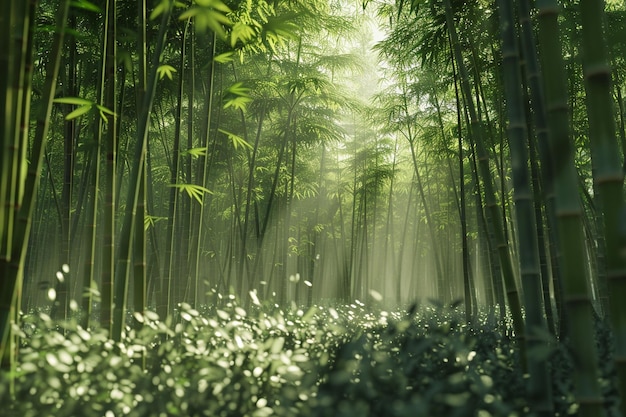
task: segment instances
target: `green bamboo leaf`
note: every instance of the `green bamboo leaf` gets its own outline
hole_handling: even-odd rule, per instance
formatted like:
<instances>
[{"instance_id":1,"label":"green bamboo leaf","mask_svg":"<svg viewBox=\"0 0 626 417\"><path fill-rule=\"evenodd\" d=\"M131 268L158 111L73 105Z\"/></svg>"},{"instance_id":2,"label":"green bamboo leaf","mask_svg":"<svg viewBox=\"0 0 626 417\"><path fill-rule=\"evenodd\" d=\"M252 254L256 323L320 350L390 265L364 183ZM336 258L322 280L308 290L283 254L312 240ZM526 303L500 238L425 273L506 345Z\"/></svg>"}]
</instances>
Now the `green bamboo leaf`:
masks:
<instances>
[{"instance_id":1,"label":"green bamboo leaf","mask_svg":"<svg viewBox=\"0 0 626 417\"><path fill-rule=\"evenodd\" d=\"M250 88L244 87L242 82L237 82L229 87L227 90L228 93L234 94L240 96L248 96L248 94L250 90Z\"/></svg>"},{"instance_id":2,"label":"green bamboo leaf","mask_svg":"<svg viewBox=\"0 0 626 417\"><path fill-rule=\"evenodd\" d=\"M223 133L228 136L228 137L232 142L233 146L236 150L240 148L238 147L244 147L250 149L252 149L252 147L245 139L230 132L226 131L222 129L218 129L219 132Z\"/></svg>"},{"instance_id":3,"label":"green bamboo leaf","mask_svg":"<svg viewBox=\"0 0 626 417\"><path fill-rule=\"evenodd\" d=\"M194 17L200 13L201 9L197 7L192 7L180 14L179 19L180 20L185 20Z\"/></svg>"},{"instance_id":4,"label":"green bamboo leaf","mask_svg":"<svg viewBox=\"0 0 626 417\"><path fill-rule=\"evenodd\" d=\"M197 30L202 31L209 29L213 31L223 39L227 38L225 28L233 25L232 21L225 15L231 12L231 9L219 0L200 0L196 2L196 6L191 7L179 16L179 20L185 20L191 18L195 18L195 25Z\"/></svg>"},{"instance_id":5,"label":"green bamboo leaf","mask_svg":"<svg viewBox=\"0 0 626 417\"><path fill-rule=\"evenodd\" d=\"M263 27L265 33L269 35L274 35L278 41L280 38L287 39L292 39L297 37L297 32L299 29L298 25L293 22L293 15L287 14L284 16L274 16L269 18L266 23Z\"/></svg>"},{"instance_id":6,"label":"green bamboo leaf","mask_svg":"<svg viewBox=\"0 0 626 417\"><path fill-rule=\"evenodd\" d=\"M56 103L67 104L72 104L81 106L86 105L92 106L95 103L89 100L77 97L63 97L61 98L54 99L55 104Z\"/></svg>"},{"instance_id":7,"label":"green bamboo leaf","mask_svg":"<svg viewBox=\"0 0 626 417\"><path fill-rule=\"evenodd\" d=\"M100 116L105 123L108 122L107 114L111 116L116 117L116 114L111 110L101 105L95 104L95 106L98 111Z\"/></svg>"},{"instance_id":8,"label":"green bamboo leaf","mask_svg":"<svg viewBox=\"0 0 626 417\"><path fill-rule=\"evenodd\" d=\"M145 215L144 218L144 229L147 230L151 227L152 227L158 222L165 220L167 220L167 217Z\"/></svg>"},{"instance_id":9,"label":"green bamboo leaf","mask_svg":"<svg viewBox=\"0 0 626 417\"><path fill-rule=\"evenodd\" d=\"M173 73L176 73L177 71L174 67L166 64L162 64L157 68L157 72L159 76L159 79L164 79L162 78L166 77L171 80L173 80Z\"/></svg>"},{"instance_id":10,"label":"green bamboo leaf","mask_svg":"<svg viewBox=\"0 0 626 417\"><path fill-rule=\"evenodd\" d=\"M72 1L70 4L71 7L80 9L93 12L100 13L102 12L102 9L96 5L86 0L78 0L76 1Z\"/></svg>"},{"instance_id":11,"label":"green bamboo leaf","mask_svg":"<svg viewBox=\"0 0 626 417\"><path fill-rule=\"evenodd\" d=\"M234 53L232 52L225 52L214 57L214 61L221 63L225 63L232 62Z\"/></svg>"},{"instance_id":12,"label":"green bamboo leaf","mask_svg":"<svg viewBox=\"0 0 626 417\"><path fill-rule=\"evenodd\" d=\"M101 113L110 115L115 116L116 116L115 112L109 109L104 106L100 105L96 105L96 107Z\"/></svg>"},{"instance_id":13,"label":"green bamboo leaf","mask_svg":"<svg viewBox=\"0 0 626 417\"><path fill-rule=\"evenodd\" d=\"M169 5L169 0L161 0L161 1L153 10L150 14L149 19L152 20L156 19L158 17L168 9Z\"/></svg>"},{"instance_id":14,"label":"green bamboo leaf","mask_svg":"<svg viewBox=\"0 0 626 417\"><path fill-rule=\"evenodd\" d=\"M71 7L93 12L100 13L102 12L102 9L96 5L86 0L79 0L75 1L72 1L70 4Z\"/></svg>"},{"instance_id":15,"label":"green bamboo leaf","mask_svg":"<svg viewBox=\"0 0 626 417\"><path fill-rule=\"evenodd\" d=\"M76 118L87 113L92 109L92 105L87 105L79 107L67 115L66 114L65 120L71 120Z\"/></svg>"},{"instance_id":16,"label":"green bamboo leaf","mask_svg":"<svg viewBox=\"0 0 626 417\"><path fill-rule=\"evenodd\" d=\"M184 192L191 198L195 199L198 203L203 204L202 199L205 193L212 194L214 193L204 187L194 184L187 184L184 183L180 184L171 184L167 186L173 187L179 190L179 192Z\"/></svg>"},{"instance_id":17,"label":"green bamboo leaf","mask_svg":"<svg viewBox=\"0 0 626 417\"><path fill-rule=\"evenodd\" d=\"M244 44L254 38L255 34L253 28L248 25L241 22L237 22L232 28L230 35L231 39L230 40L231 47L234 47L239 40Z\"/></svg>"},{"instance_id":18,"label":"green bamboo leaf","mask_svg":"<svg viewBox=\"0 0 626 417\"><path fill-rule=\"evenodd\" d=\"M226 101L224 105L224 109L231 107L245 112L246 110L247 104L252 101L252 99L248 97L236 97L234 98Z\"/></svg>"},{"instance_id":19,"label":"green bamboo leaf","mask_svg":"<svg viewBox=\"0 0 626 417\"><path fill-rule=\"evenodd\" d=\"M249 95L250 88L244 87L242 82L237 82L226 89L224 109L231 107L242 111L246 111L247 104L253 100Z\"/></svg>"},{"instance_id":20,"label":"green bamboo leaf","mask_svg":"<svg viewBox=\"0 0 626 417\"><path fill-rule=\"evenodd\" d=\"M196 22L199 28L209 29L216 33L220 38L225 39L226 37L226 33L223 26L231 26L232 24L231 20L227 17L221 13L210 10L205 10L196 16Z\"/></svg>"},{"instance_id":21,"label":"green bamboo leaf","mask_svg":"<svg viewBox=\"0 0 626 417\"><path fill-rule=\"evenodd\" d=\"M182 153L188 155L189 155L195 158L197 158L201 156L206 156L207 152L207 147L195 147L197 148L192 148L187 150Z\"/></svg>"},{"instance_id":22,"label":"green bamboo leaf","mask_svg":"<svg viewBox=\"0 0 626 417\"><path fill-rule=\"evenodd\" d=\"M219 0L196 0L196 4L197 4L202 7L211 8L227 13L231 12L231 9L221 1Z\"/></svg>"}]
</instances>

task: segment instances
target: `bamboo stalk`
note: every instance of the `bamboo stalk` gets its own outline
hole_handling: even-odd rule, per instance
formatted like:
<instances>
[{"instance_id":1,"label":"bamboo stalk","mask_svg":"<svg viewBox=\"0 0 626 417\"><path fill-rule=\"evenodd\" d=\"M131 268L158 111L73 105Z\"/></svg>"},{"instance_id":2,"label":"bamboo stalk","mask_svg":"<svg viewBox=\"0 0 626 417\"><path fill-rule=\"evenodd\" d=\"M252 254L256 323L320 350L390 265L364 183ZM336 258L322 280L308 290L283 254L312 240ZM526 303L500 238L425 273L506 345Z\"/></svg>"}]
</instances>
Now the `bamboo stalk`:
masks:
<instances>
[{"instance_id":1,"label":"bamboo stalk","mask_svg":"<svg viewBox=\"0 0 626 417\"><path fill-rule=\"evenodd\" d=\"M23 277L24 264L32 220L35 199L37 194L47 139L47 134L52 106L61 59L61 54L64 32L69 6L69 0L65 0L60 3L56 16L56 25L57 29L54 36L49 60L46 67L46 77L43 92L42 105L37 116L37 124L31 151L31 156L25 180L24 195L16 220L12 227L14 229L10 255L0 259L0 356L5 350L9 332L12 308L16 299L15 294L16 288L20 288ZM8 174L5 170L6 166L2 165L2 174ZM2 255L9 249L2 246ZM16 180L9 177L9 181ZM2 140L6 139L3 135Z\"/></svg>"},{"instance_id":2,"label":"bamboo stalk","mask_svg":"<svg viewBox=\"0 0 626 417\"><path fill-rule=\"evenodd\" d=\"M105 329L112 331L112 319L115 263L115 221L116 211L115 207L116 195L116 152L117 148L116 125L116 119L114 115L109 115L107 119L107 129L102 148L105 155L105 172L104 191L103 236L101 282L101 299L100 324ZM115 113L116 105L116 70L117 66L116 59L116 0L107 0L106 4L104 26L105 30L104 47L105 58L103 67L105 83L104 98L105 107Z\"/></svg>"},{"instance_id":3,"label":"bamboo stalk","mask_svg":"<svg viewBox=\"0 0 626 417\"><path fill-rule=\"evenodd\" d=\"M168 24L172 13L173 5L173 0L169 0L167 9L163 12L147 85L147 88L139 112L137 138L133 152L133 162L129 179L128 192L126 198L126 207L119 239L119 250L118 263L115 272L115 305L113 313L112 334L112 339L120 342L125 322L125 314L127 302L127 291L130 273L131 245L133 238L133 231L141 185L142 170L145 159L148 137L150 115L155 95L158 76L157 72L164 47Z\"/></svg>"},{"instance_id":4,"label":"bamboo stalk","mask_svg":"<svg viewBox=\"0 0 626 417\"><path fill-rule=\"evenodd\" d=\"M516 26L512 6L510 0L498 0L502 47L504 91L506 99L506 112L508 120L508 139L511 157L516 221L518 226L519 259L526 317L526 343L529 351L541 347L547 343L542 336L547 330L542 299L542 290L541 273L533 196L529 171L528 133L525 113L519 52L515 30ZM529 402L532 410L540 416L551 417L554 412L551 389L550 366L546 358L541 358L536 355L528 354L529 377L527 384Z\"/></svg>"},{"instance_id":5,"label":"bamboo stalk","mask_svg":"<svg viewBox=\"0 0 626 417\"><path fill-rule=\"evenodd\" d=\"M589 136L595 169L594 181L599 191L599 202L598 206L602 209L606 256L606 275L608 279L609 309L609 318L612 329L615 346L614 359L617 371L617 378L621 399L620 410L626 416L626 328L626 305L623 301L626 296L626 256L624 252L626 245L626 233L624 229L624 218L625 212L623 190L623 173L619 158L619 150L614 117L611 78L611 71L603 28L604 16L604 0L580 0L582 22L582 57L586 96L587 113L589 122Z\"/></svg>"},{"instance_id":6,"label":"bamboo stalk","mask_svg":"<svg viewBox=\"0 0 626 417\"><path fill-rule=\"evenodd\" d=\"M455 61L458 67L461 85L470 121L471 132L476 148L480 176L483 183L485 198L485 208L489 211L499 258L503 274L509 307L512 315L515 334L519 342L521 360L524 367L526 363L525 332L518 292L516 286L512 264L507 243L503 232L502 215L497 204L489 162L489 158L485 143L483 130L472 97L467 68L464 63L458 36L454 22L450 0L444 0L446 19L446 24L453 48Z\"/></svg>"},{"instance_id":7,"label":"bamboo stalk","mask_svg":"<svg viewBox=\"0 0 626 417\"><path fill-rule=\"evenodd\" d=\"M541 53L551 154L553 158L555 201L555 209L562 263L564 313L570 340L569 344L576 364L574 371L575 397L580 407L581 417L604 415L603 400L598 381L597 357L592 308L586 273L584 242L582 224L582 210L578 192L578 180L574 160L574 152L569 123L569 111L568 96L561 43L558 24L559 6L555 0L538 0L536 5L538 10L539 35L538 39Z\"/></svg>"}]
</instances>

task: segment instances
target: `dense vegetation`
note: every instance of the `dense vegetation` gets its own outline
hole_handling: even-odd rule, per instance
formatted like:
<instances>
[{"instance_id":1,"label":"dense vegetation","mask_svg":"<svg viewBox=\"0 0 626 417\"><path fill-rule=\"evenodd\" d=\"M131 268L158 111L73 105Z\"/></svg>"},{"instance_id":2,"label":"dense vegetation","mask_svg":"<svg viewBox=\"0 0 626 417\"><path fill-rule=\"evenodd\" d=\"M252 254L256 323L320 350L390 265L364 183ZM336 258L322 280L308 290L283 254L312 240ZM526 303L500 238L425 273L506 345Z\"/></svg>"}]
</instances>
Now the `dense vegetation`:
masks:
<instances>
[{"instance_id":1,"label":"dense vegetation","mask_svg":"<svg viewBox=\"0 0 626 417\"><path fill-rule=\"evenodd\" d=\"M17 415L42 412L75 414L92 403L94 414L148 413L148 403L164 414L192 414L195 406L211 414L360 414L487 415L576 413L582 416L626 414L626 276L626 211L623 182L626 150L626 3L618 0L378 0L6 0L0 7L0 346L3 397ZM373 296L390 311L425 298L456 307L433 314L367 312L359 302ZM230 294L241 303L224 307L217 294ZM204 398L208 389L219 402ZM89 379L95 370L105 378Z\"/></svg>"},{"instance_id":2,"label":"dense vegetation","mask_svg":"<svg viewBox=\"0 0 626 417\"><path fill-rule=\"evenodd\" d=\"M0 385L0 396L7 416L110 416L117 415L140 416L356 416L504 416L527 415L531 404L524 394L524 380L510 326L499 326L494 315L481 314L471 326L465 325L462 312L449 308L428 306L395 312L382 311L375 303L366 305L358 301L351 305L334 306L314 306L305 311L295 307L283 309L268 303L244 310L234 297L214 300L213 307L201 312L183 304L177 312L178 324L159 321L155 313L149 312L139 318L144 325L139 331L132 331L118 344L112 343L103 330L87 331L74 320L60 325L44 314L24 317L22 330L25 340L14 395L9 395L8 384ZM572 358L550 340L550 347L533 354L549 357L554 366L555 415L572 415L576 410L570 381ZM607 394L606 410L616 416L616 395L612 378L613 367L608 364L602 377ZM599 326L598 336L602 337L607 327Z\"/></svg>"}]
</instances>

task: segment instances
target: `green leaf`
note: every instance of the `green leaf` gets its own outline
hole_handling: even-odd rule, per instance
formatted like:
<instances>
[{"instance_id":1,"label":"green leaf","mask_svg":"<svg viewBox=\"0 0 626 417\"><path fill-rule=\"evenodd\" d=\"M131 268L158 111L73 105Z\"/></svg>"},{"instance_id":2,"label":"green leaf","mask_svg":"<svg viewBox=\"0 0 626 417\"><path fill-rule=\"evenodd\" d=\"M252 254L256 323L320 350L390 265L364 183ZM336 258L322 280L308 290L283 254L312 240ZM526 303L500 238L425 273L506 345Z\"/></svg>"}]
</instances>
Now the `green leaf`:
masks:
<instances>
[{"instance_id":1,"label":"green leaf","mask_svg":"<svg viewBox=\"0 0 626 417\"><path fill-rule=\"evenodd\" d=\"M197 4L202 7L211 8L227 13L231 12L231 9L221 1L219 0L196 0L196 4Z\"/></svg>"},{"instance_id":2,"label":"green leaf","mask_svg":"<svg viewBox=\"0 0 626 417\"><path fill-rule=\"evenodd\" d=\"M95 103L89 100L77 97L63 97L61 98L54 99L54 103L68 104L81 105L79 106L88 105L90 106L94 104Z\"/></svg>"},{"instance_id":3,"label":"green leaf","mask_svg":"<svg viewBox=\"0 0 626 417\"><path fill-rule=\"evenodd\" d=\"M168 10L169 6L169 0L161 0L161 1L153 10L150 14L149 19L149 20L153 20L160 16L160 15Z\"/></svg>"},{"instance_id":4,"label":"green leaf","mask_svg":"<svg viewBox=\"0 0 626 417\"><path fill-rule=\"evenodd\" d=\"M177 188L180 192L184 192L191 198L195 199L198 203L203 204L202 199L205 193L213 194L211 191L204 187L198 185L192 184L170 184L169 187Z\"/></svg>"},{"instance_id":5,"label":"green leaf","mask_svg":"<svg viewBox=\"0 0 626 417\"><path fill-rule=\"evenodd\" d=\"M162 78L166 77L171 80L173 80L173 73L176 73L177 71L174 67L166 64L162 64L157 68L157 72L159 76L159 79L164 79Z\"/></svg>"},{"instance_id":6,"label":"green leaf","mask_svg":"<svg viewBox=\"0 0 626 417\"><path fill-rule=\"evenodd\" d=\"M191 7L179 16L179 20L185 20L191 18L195 18L195 26L198 31L205 31L209 29L219 35L222 39L226 39L226 31L224 30L224 26L232 26L232 22L226 15L226 13L230 13L231 9L219 0L196 0L196 6Z\"/></svg>"},{"instance_id":7,"label":"green leaf","mask_svg":"<svg viewBox=\"0 0 626 417\"><path fill-rule=\"evenodd\" d=\"M192 7L180 14L179 19L180 20L185 20L194 17L200 13L201 11L202 10L196 7Z\"/></svg>"},{"instance_id":8,"label":"green leaf","mask_svg":"<svg viewBox=\"0 0 626 417\"><path fill-rule=\"evenodd\" d=\"M232 62L234 53L232 52L225 52L214 57L214 61L221 63L225 63Z\"/></svg>"},{"instance_id":9,"label":"green leaf","mask_svg":"<svg viewBox=\"0 0 626 417\"><path fill-rule=\"evenodd\" d=\"M191 156L195 158L197 158L201 156L206 156L207 152L207 147L195 147L197 148L192 148L185 151L183 153Z\"/></svg>"},{"instance_id":10,"label":"green leaf","mask_svg":"<svg viewBox=\"0 0 626 417\"><path fill-rule=\"evenodd\" d=\"M157 222L165 220L167 220L167 217L153 216L149 215L145 215L144 218L144 230L148 230L149 228L154 226Z\"/></svg>"},{"instance_id":11,"label":"green leaf","mask_svg":"<svg viewBox=\"0 0 626 417\"><path fill-rule=\"evenodd\" d=\"M250 88L244 87L242 82L237 82L229 87L227 90L229 93L241 96L248 96L248 94L250 90Z\"/></svg>"},{"instance_id":12,"label":"green leaf","mask_svg":"<svg viewBox=\"0 0 626 417\"><path fill-rule=\"evenodd\" d=\"M108 115L113 116L115 119L116 115L114 112L107 108L101 105L95 105L98 111L100 116L104 122L108 122L107 114Z\"/></svg>"},{"instance_id":13,"label":"green leaf","mask_svg":"<svg viewBox=\"0 0 626 417\"><path fill-rule=\"evenodd\" d=\"M245 112L248 103L252 101L252 98L248 94L251 88L244 87L242 82L237 82L229 87L226 91L224 109L231 107Z\"/></svg>"},{"instance_id":14,"label":"green leaf","mask_svg":"<svg viewBox=\"0 0 626 417\"><path fill-rule=\"evenodd\" d=\"M96 105L97 108L101 113L110 115L115 116L117 115L111 110L101 105Z\"/></svg>"},{"instance_id":15,"label":"green leaf","mask_svg":"<svg viewBox=\"0 0 626 417\"><path fill-rule=\"evenodd\" d=\"M237 97L230 100L227 100L224 105L224 109L231 107L245 112L247 107L247 104L252 101L252 99L247 97Z\"/></svg>"},{"instance_id":16,"label":"green leaf","mask_svg":"<svg viewBox=\"0 0 626 417\"><path fill-rule=\"evenodd\" d=\"M79 0L75 1L72 1L70 4L71 7L77 8L98 13L102 12L102 9L96 5L86 0Z\"/></svg>"},{"instance_id":17,"label":"green leaf","mask_svg":"<svg viewBox=\"0 0 626 417\"><path fill-rule=\"evenodd\" d=\"M252 147L245 139L230 132L226 131L222 129L218 129L219 132L223 133L228 136L228 137L232 142L233 146L236 150L240 148L238 147L244 147L250 149L252 149Z\"/></svg>"},{"instance_id":18,"label":"green leaf","mask_svg":"<svg viewBox=\"0 0 626 417\"><path fill-rule=\"evenodd\" d=\"M65 120L71 120L83 115L87 113L91 110L93 106L89 105L85 105L85 106L78 107L78 108L66 115Z\"/></svg>"},{"instance_id":19,"label":"green leaf","mask_svg":"<svg viewBox=\"0 0 626 417\"><path fill-rule=\"evenodd\" d=\"M230 41L231 47L234 47L240 39L244 44L254 38L255 34L253 28L241 22L237 22L232 28L230 35L231 39Z\"/></svg>"}]
</instances>

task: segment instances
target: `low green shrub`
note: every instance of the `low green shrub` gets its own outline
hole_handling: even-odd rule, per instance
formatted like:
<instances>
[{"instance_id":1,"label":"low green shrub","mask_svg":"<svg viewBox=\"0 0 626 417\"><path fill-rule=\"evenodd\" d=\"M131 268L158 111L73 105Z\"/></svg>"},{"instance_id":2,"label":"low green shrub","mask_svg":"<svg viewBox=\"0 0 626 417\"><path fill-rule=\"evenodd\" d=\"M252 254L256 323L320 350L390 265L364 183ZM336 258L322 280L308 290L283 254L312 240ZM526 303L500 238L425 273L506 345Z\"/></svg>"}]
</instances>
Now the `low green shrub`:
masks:
<instances>
[{"instance_id":1,"label":"low green shrub","mask_svg":"<svg viewBox=\"0 0 626 417\"><path fill-rule=\"evenodd\" d=\"M122 344L114 344L102 329L82 329L75 320L57 324L43 313L24 317L21 328L20 362L15 374L1 374L0 400L4 407L1 414L8 417L73 416L249 416L253 417L274 416L394 416L512 416L529 414L524 394L526 381L518 363L517 351L510 329L484 314L469 327L454 309L425 307L404 312L369 311L362 303L333 307L316 306L305 312L297 308L281 309L276 306L253 305L246 310L232 300L222 307L205 308L201 313L187 305L182 305L174 318L162 322L154 312L135 316L142 326L127 327ZM573 412L569 374L570 360L565 349L553 349L550 353L554 368L556 416ZM9 388L9 378L13 378L13 393Z\"/></svg>"}]
</instances>

